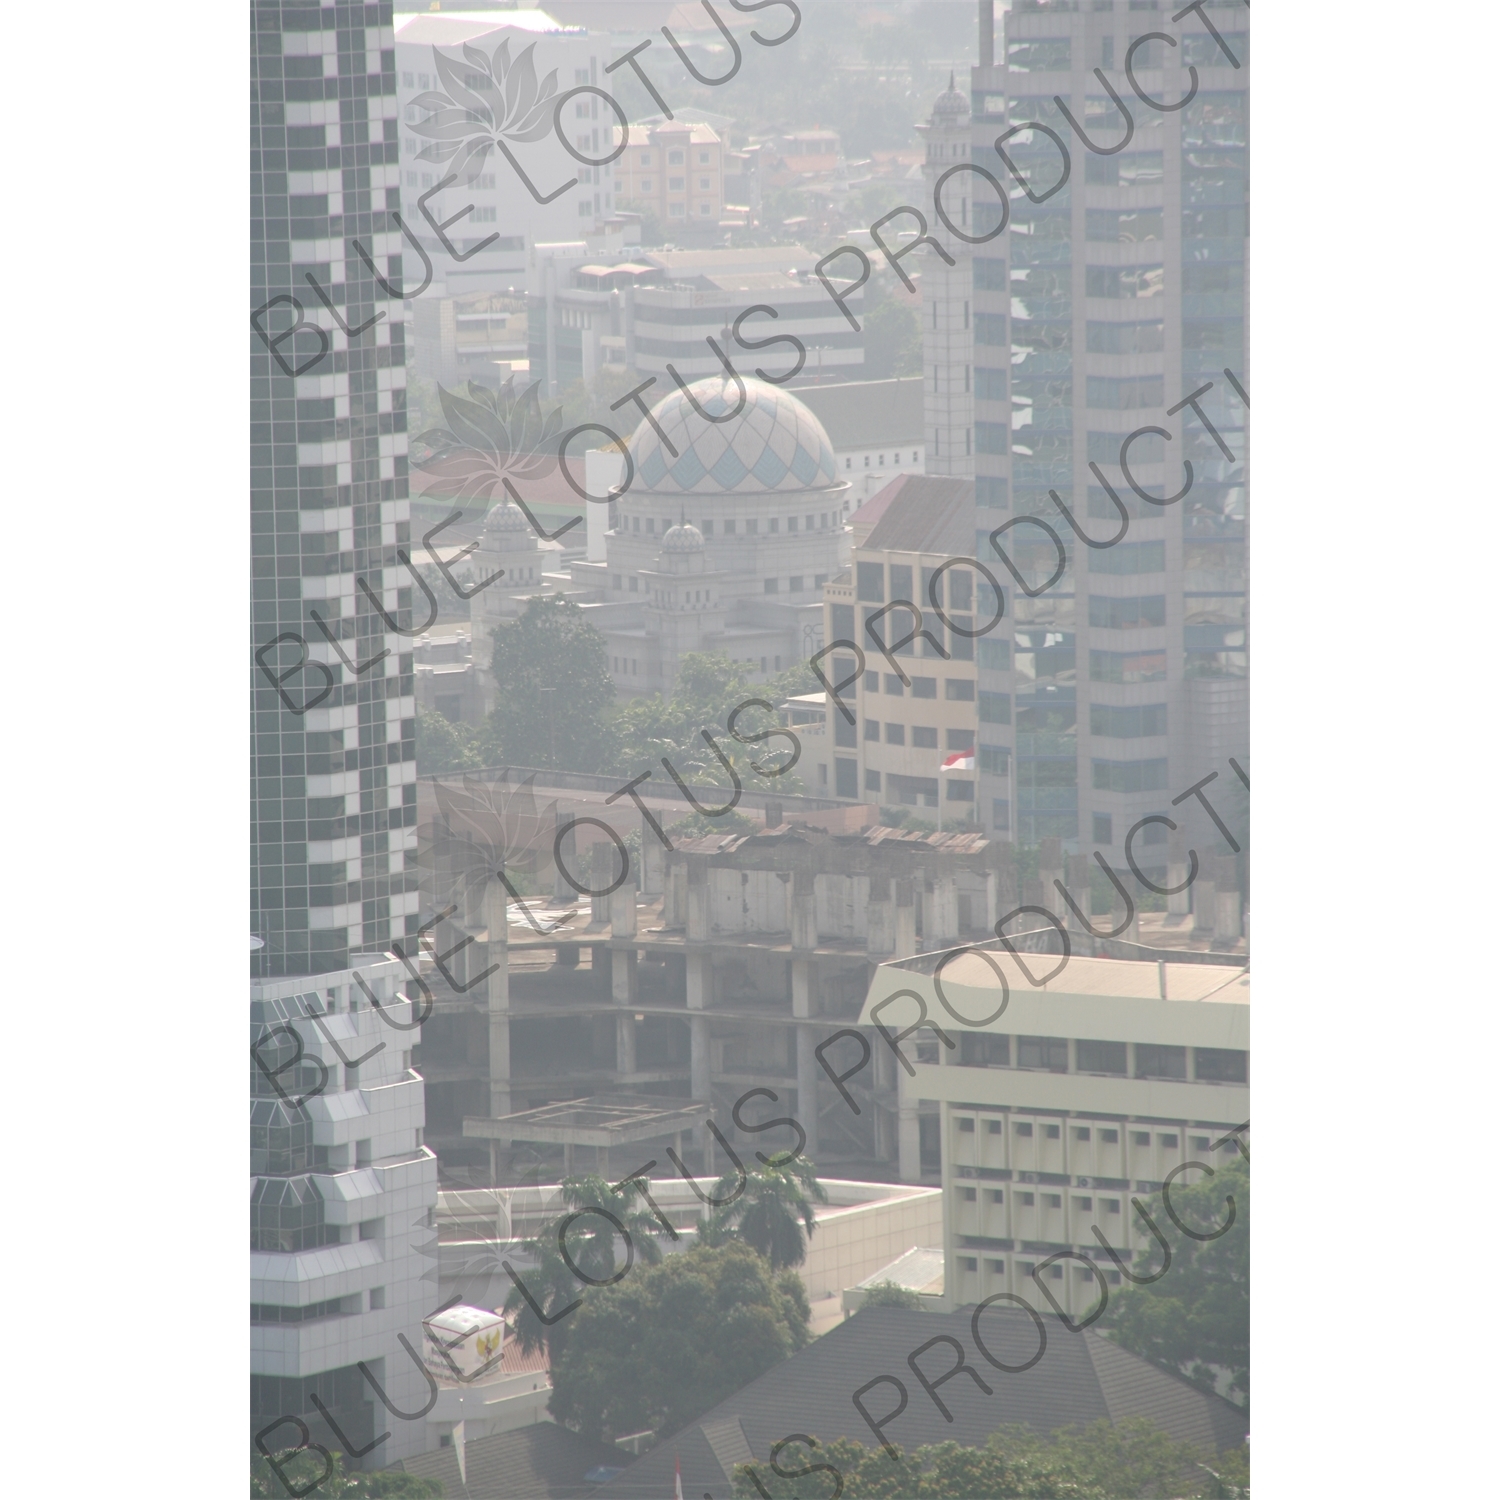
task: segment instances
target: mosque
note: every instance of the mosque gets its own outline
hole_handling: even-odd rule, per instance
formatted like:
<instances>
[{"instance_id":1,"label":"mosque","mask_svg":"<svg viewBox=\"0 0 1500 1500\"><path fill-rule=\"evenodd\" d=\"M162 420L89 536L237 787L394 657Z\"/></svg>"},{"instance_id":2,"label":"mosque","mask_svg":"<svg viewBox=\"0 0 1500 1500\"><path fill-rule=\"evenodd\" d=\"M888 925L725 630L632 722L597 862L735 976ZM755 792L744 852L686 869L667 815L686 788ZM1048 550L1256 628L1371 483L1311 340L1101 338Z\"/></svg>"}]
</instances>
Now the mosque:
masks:
<instances>
[{"instance_id":1,"label":"mosque","mask_svg":"<svg viewBox=\"0 0 1500 1500\"><path fill-rule=\"evenodd\" d=\"M839 477L829 436L808 407L787 390L752 378L714 376L672 391L644 416L619 457L621 497L612 503L603 561L575 561L563 575L562 548L539 538L516 507L504 502L486 517L476 566L482 577L503 566L505 582L478 594L471 604L475 663L485 681L490 631L534 593L559 592L575 599L605 638L610 669L620 695L672 694L682 657L692 652L722 652L748 667L751 680L764 680L814 654L823 644L823 587L850 565L850 482Z\"/></svg>"}]
</instances>

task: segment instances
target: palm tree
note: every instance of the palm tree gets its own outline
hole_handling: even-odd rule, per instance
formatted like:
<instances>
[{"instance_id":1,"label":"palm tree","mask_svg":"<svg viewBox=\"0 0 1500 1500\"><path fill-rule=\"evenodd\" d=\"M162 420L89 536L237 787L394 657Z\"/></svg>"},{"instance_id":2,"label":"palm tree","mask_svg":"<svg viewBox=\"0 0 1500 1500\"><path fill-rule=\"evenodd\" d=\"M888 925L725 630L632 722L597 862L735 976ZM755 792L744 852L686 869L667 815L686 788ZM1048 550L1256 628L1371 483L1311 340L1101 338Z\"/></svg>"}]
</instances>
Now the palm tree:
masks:
<instances>
[{"instance_id":1,"label":"palm tree","mask_svg":"<svg viewBox=\"0 0 1500 1500\"><path fill-rule=\"evenodd\" d=\"M663 1225L645 1205L647 1186L633 1179L614 1188L601 1176L591 1174L563 1180L560 1194L569 1211L546 1220L535 1236L522 1245L536 1263L536 1270L518 1274L526 1289L513 1285L503 1309L514 1316L517 1343L525 1354L546 1347L555 1366L567 1334L563 1313L585 1293L589 1285L607 1284L623 1274L637 1258L650 1266L662 1261L662 1249L656 1237ZM617 1259L618 1230L602 1215L606 1213L623 1226L629 1237L622 1263ZM532 1302L540 1307L547 1321L538 1313Z\"/></svg>"},{"instance_id":2,"label":"palm tree","mask_svg":"<svg viewBox=\"0 0 1500 1500\"><path fill-rule=\"evenodd\" d=\"M805 1157L783 1162L773 1159L766 1167L746 1174L744 1190L730 1204L697 1223L700 1242L720 1245L733 1234L758 1251L776 1271L801 1265L806 1259L807 1243L816 1227L814 1203L828 1203L828 1194L816 1177L814 1164ZM716 1183L713 1197L728 1197L735 1187L740 1173L731 1171Z\"/></svg>"}]
</instances>

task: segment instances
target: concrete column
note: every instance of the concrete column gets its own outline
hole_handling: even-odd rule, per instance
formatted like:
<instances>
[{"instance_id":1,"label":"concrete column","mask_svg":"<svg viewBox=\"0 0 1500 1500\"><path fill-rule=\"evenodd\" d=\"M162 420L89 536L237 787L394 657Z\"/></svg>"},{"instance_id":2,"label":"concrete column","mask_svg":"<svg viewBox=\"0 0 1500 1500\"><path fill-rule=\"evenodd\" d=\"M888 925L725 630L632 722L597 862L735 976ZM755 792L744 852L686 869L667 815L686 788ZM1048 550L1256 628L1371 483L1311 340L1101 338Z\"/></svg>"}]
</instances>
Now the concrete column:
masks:
<instances>
[{"instance_id":1,"label":"concrete column","mask_svg":"<svg viewBox=\"0 0 1500 1500\"><path fill-rule=\"evenodd\" d=\"M639 883L642 894L653 896L664 895L664 857L666 852L656 835L643 817L641 835L641 854L639 874Z\"/></svg>"},{"instance_id":2,"label":"concrete column","mask_svg":"<svg viewBox=\"0 0 1500 1500\"><path fill-rule=\"evenodd\" d=\"M798 1025L795 1030L797 1092L796 1117L807 1135L806 1153L816 1161L819 1148L819 1121L817 1095L817 1076L820 1070L814 1054L817 1039L811 1027Z\"/></svg>"},{"instance_id":3,"label":"concrete column","mask_svg":"<svg viewBox=\"0 0 1500 1500\"><path fill-rule=\"evenodd\" d=\"M689 942L707 942L711 932L711 893L709 864L707 855L687 855L684 862L684 872L686 883L686 935Z\"/></svg>"},{"instance_id":4,"label":"concrete column","mask_svg":"<svg viewBox=\"0 0 1500 1500\"><path fill-rule=\"evenodd\" d=\"M1080 854L1066 857L1066 885L1074 901L1083 913L1092 915L1090 888L1090 862L1085 855ZM1075 934L1085 934L1087 930L1082 919L1057 895L1056 890L1052 888L1053 901L1047 904L1061 916L1065 916L1069 931Z\"/></svg>"},{"instance_id":5,"label":"concrete column","mask_svg":"<svg viewBox=\"0 0 1500 1500\"><path fill-rule=\"evenodd\" d=\"M687 881L687 869L681 857L667 861L663 883L664 889L663 922L666 927L683 927L686 923L687 903L686 899Z\"/></svg>"},{"instance_id":6,"label":"concrete column","mask_svg":"<svg viewBox=\"0 0 1500 1500\"><path fill-rule=\"evenodd\" d=\"M791 945L794 950L811 950L816 948L818 938L815 882L816 876L812 870L796 869L793 874L789 896L790 914Z\"/></svg>"},{"instance_id":7,"label":"concrete column","mask_svg":"<svg viewBox=\"0 0 1500 1500\"><path fill-rule=\"evenodd\" d=\"M609 917L612 939L633 939L637 934L637 895L634 880L628 877L625 882L609 896Z\"/></svg>"},{"instance_id":8,"label":"concrete column","mask_svg":"<svg viewBox=\"0 0 1500 1500\"><path fill-rule=\"evenodd\" d=\"M611 965L611 998L618 1005L633 1006L638 1000L638 978L637 955L636 950L616 948L610 951Z\"/></svg>"},{"instance_id":9,"label":"concrete column","mask_svg":"<svg viewBox=\"0 0 1500 1500\"><path fill-rule=\"evenodd\" d=\"M1001 914L1001 908L999 902L999 877L996 871L987 871L984 876L985 884L985 918L984 925L987 932L993 935L995 925Z\"/></svg>"},{"instance_id":10,"label":"concrete column","mask_svg":"<svg viewBox=\"0 0 1500 1500\"><path fill-rule=\"evenodd\" d=\"M621 1076L633 1074L637 1071L635 1022L632 1014L626 1012L616 1016L617 1047L616 1071Z\"/></svg>"},{"instance_id":11,"label":"concrete column","mask_svg":"<svg viewBox=\"0 0 1500 1500\"><path fill-rule=\"evenodd\" d=\"M1165 884L1170 887L1181 886L1185 888L1167 897L1167 909L1169 918L1181 918L1189 915L1192 907L1191 888L1186 886L1190 867L1188 860L1186 837L1185 832L1180 828L1175 831L1169 831L1168 875Z\"/></svg>"},{"instance_id":12,"label":"concrete column","mask_svg":"<svg viewBox=\"0 0 1500 1500\"><path fill-rule=\"evenodd\" d=\"M692 1097L695 1101L711 1102L709 1027L708 1016L694 1013L689 1019L690 1031L690 1085ZM712 1140L705 1125L695 1128L695 1135L704 1155L705 1171L712 1172Z\"/></svg>"},{"instance_id":13,"label":"concrete column","mask_svg":"<svg viewBox=\"0 0 1500 1500\"><path fill-rule=\"evenodd\" d=\"M606 837L590 846L588 886L593 891L604 891L614 880L618 874L619 854L612 841ZM590 926L604 926L609 922L611 895L594 895L590 897L591 907Z\"/></svg>"},{"instance_id":14,"label":"concrete column","mask_svg":"<svg viewBox=\"0 0 1500 1500\"><path fill-rule=\"evenodd\" d=\"M705 1010L712 1002L712 956L710 950L688 950L685 957L686 1002L689 1010Z\"/></svg>"},{"instance_id":15,"label":"concrete column","mask_svg":"<svg viewBox=\"0 0 1500 1500\"><path fill-rule=\"evenodd\" d=\"M925 915L925 945L929 950L952 945L959 940L958 907L958 883L955 875L941 874L933 877L929 911Z\"/></svg>"},{"instance_id":16,"label":"concrete column","mask_svg":"<svg viewBox=\"0 0 1500 1500\"><path fill-rule=\"evenodd\" d=\"M1065 869L1060 838L1050 837L1041 841L1039 852L1039 872L1043 898L1041 903L1051 910L1058 911L1062 904L1057 896L1054 880L1065 880Z\"/></svg>"},{"instance_id":17,"label":"concrete column","mask_svg":"<svg viewBox=\"0 0 1500 1500\"><path fill-rule=\"evenodd\" d=\"M489 1058L489 1115L493 1118L510 1114L512 1110L509 1012L507 894L497 879L485 885L484 904L489 936L488 964L496 967L487 979L487 995Z\"/></svg>"},{"instance_id":18,"label":"concrete column","mask_svg":"<svg viewBox=\"0 0 1500 1500\"><path fill-rule=\"evenodd\" d=\"M1200 875L1191 888L1193 915L1192 931L1194 936L1213 936L1217 905L1214 856L1200 856Z\"/></svg>"},{"instance_id":19,"label":"concrete column","mask_svg":"<svg viewBox=\"0 0 1500 1500\"><path fill-rule=\"evenodd\" d=\"M792 1009L793 1016L799 1018L810 1018L813 1014L813 990L815 982L815 966L812 961L804 959L793 959L791 963Z\"/></svg>"},{"instance_id":20,"label":"concrete column","mask_svg":"<svg viewBox=\"0 0 1500 1500\"><path fill-rule=\"evenodd\" d=\"M871 876L869 882L869 894L866 912L866 953L873 959L883 959L892 953L894 933L894 922L890 878L883 876Z\"/></svg>"},{"instance_id":21,"label":"concrete column","mask_svg":"<svg viewBox=\"0 0 1500 1500\"><path fill-rule=\"evenodd\" d=\"M916 914L914 883L911 878L897 878L892 881L894 896L893 912L894 916L892 958L904 958L914 956L917 951Z\"/></svg>"},{"instance_id":22,"label":"concrete column","mask_svg":"<svg viewBox=\"0 0 1500 1500\"><path fill-rule=\"evenodd\" d=\"M1111 909L1108 930L1112 931L1123 922L1125 914L1125 903L1119 892L1111 888ZM1120 941L1135 943L1140 942L1139 929L1139 906L1132 911L1130 923L1117 935Z\"/></svg>"},{"instance_id":23,"label":"concrete column","mask_svg":"<svg viewBox=\"0 0 1500 1500\"><path fill-rule=\"evenodd\" d=\"M570 827L556 846L558 859L554 872L553 900L566 901L578 900L578 893L563 876L564 867L570 873L575 881L587 878L581 876L576 847L576 827ZM560 809L555 813L556 821L554 831L565 823L571 815L565 815ZM590 885L599 884L588 877Z\"/></svg>"},{"instance_id":24,"label":"concrete column","mask_svg":"<svg viewBox=\"0 0 1500 1500\"><path fill-rule=\"evenodd\" d=\"M1228 945L1238 941L1242 935L1241 904L1237 866L1233 854L1218 857L1216 863L1214 933L1215 943Z\"/></svg>"},{"instance_id":25,"label":"concrete column","mask_svg":"<svg viewBox=\"0 0 1500 1500\"><path fill-rule=\"evenodd\" d=\"M851 898L852 934L856 938L868 932L868 922L870 877L862 875L857 875L850 878Z\"/></svg>"},{"instance_id":26,"label":"concrete column","mask_svg":"<svg viewBox=\"0 0 1500 1500\"><path fill-rule=\"evenodd\" d=\"M920 1131L916 1096L912 1090L912 1081L903 1068L897 1071L898 1105L898 1140L899 1174L902 1181L918 1183L921 1179Z\"/></svg>"},{"instance_id":27,"label":"concrete column","mask_svg":"<svg viewBox=\"0 0 1500 1500\"><path fill-rule=\"evenodd\" d=\"M887 1050L882 1043L878 1049L872 1049L872 1094L875 1098L873 1129L874 1148L877 1159L883 1161L888 1159L893 1149L892 1119L888 1108L890 1101L888 1097L890 1060L886 1054Z\"/></svg>"}]
</instances>

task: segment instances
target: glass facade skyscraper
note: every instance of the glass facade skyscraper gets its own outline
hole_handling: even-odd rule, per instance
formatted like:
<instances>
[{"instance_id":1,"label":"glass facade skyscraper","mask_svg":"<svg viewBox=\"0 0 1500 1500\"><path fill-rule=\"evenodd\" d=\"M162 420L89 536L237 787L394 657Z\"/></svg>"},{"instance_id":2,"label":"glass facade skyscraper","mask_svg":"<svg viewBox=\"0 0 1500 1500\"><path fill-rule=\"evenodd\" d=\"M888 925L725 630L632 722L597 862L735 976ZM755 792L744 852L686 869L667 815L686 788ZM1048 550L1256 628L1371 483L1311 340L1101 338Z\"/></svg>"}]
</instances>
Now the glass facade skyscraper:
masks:
<instances>
[{"instance_id":1,"label":"glass facade skyscraper","mask_svg":"<svg viewBox=\"0 0 1500 1500\"><path fill-rule=\"evenodd\" d=\"M417 923L415 873L405 866L415 839L415 714L410 636L415 576L399 555L409 550L401 237L392 4L297 5L288 0L255 0L252 10L252 285L250 330L252 507L252 930L265 944L252 955L252 975L262 977L342 970L352 952L379 949ZM418 624L427 601L417 592Z\"/></svg>"},{"instance_id":2,"label":"glass facade skyscraper","mask_svg":"<svg viewBox=\"0 0 1500 1500\"><path fill-rule=\"evenodd\" d=\"M1008 229L973 252L975 430L1009 437L976 444L976 556L992 560L991 532L1012 522L998 539L1035 597L1006 577L1009 628L978 642L981 809L986 826L1027 846L1055 837L1075 851L1097 848L1122 860L1124 833L1145 814L1166 812L1174 794L1248 750L1247 629L1246 276L1249 10L1237 0L1169 14L1153 2L1017 0L1004 19L1003 39L986 55L986 6L980 6L981 63L970 73L974 163L1006 188ZM975 176L975 232L995 227L1003 215L995 193ZM1143 869L1164 865L1167 849L1146 842L1165 828L1153 824L1136 847Z\"/></svg>"}]
</instances>

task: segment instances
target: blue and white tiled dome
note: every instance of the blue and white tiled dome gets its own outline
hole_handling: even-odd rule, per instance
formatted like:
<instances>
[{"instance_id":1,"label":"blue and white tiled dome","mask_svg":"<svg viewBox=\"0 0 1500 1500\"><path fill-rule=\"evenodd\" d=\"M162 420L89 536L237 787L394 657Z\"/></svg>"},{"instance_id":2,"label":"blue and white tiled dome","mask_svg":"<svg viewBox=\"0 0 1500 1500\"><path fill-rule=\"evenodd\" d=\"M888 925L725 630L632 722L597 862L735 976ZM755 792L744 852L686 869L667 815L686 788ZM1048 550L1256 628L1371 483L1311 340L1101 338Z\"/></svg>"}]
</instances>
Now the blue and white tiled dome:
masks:
<instances>
[{"instance_id":1,"label":"blue and white tiled dome","mask_svg":"<svg viewBox=\"0 0 1500 1500\"><path fill-rule=\"evenodd\" d=\"M698 413L682 391L675 389L652 409L652 414L679 453L675 459L647 420L643 418L628 445L637 470L633 487L659 495L748 496L828 489L840 485L831 443L821 423L805 405L775 385L747 378L745 406L733 420L715 424ZM738 405L740 387L731 379L715 376L692 383L687 390L709 416L718 418Z\"/></svg>"}]
</instances>

